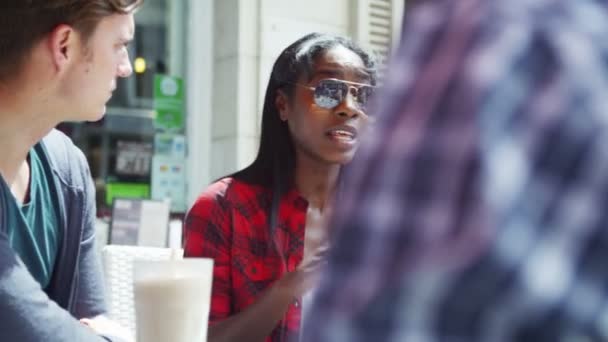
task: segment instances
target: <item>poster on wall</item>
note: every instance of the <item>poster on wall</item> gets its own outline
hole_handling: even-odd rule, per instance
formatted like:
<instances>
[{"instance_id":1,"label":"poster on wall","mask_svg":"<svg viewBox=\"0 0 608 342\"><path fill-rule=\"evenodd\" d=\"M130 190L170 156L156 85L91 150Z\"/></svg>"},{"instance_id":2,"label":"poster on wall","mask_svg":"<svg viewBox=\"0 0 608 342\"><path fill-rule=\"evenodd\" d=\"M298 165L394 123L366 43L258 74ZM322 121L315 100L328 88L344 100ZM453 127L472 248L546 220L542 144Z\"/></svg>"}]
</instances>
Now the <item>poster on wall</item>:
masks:
<instances>
[{"instance_id":1,"label":"poster on wall","mask_svg":"<svg viewBox=\"0 0 608 342\"><path fill-rule=\"evenodd\" d=\"M186 208L185 195L185 159L173 156L155 155L152 161L151 188L151 198L157 200L162 200L171 199L171 212L185 212Z\"/></svg>"},{"instance_id":2,"label":"poster on wall","mask_svg":"<svg viewBox=\"0 0 608 342\"><path fill-rule=\"evenodd\" d=\"M166 201L158 201L143 199L116 198L113 202L110 229L108 236L108 244L133 245L155 247L167 247L169 216L169 203Z\"/></svg>"},{"instance_id":3,"label":"poster on wall","mask_svg":"<svg viewBox=\"0 0 608 342\"><path fill-rule=\"evenodd\" d=\"M177 158L186 158L186 136L179 134L161 133L157 133L154 137L154 155L160 155L169 156Z\"/></svg>"},{"instance_id":4,"label":"poster on wall","mask_svg":"<svg viewBox=\"0 0 608 342\"><path fill-rule=\"evenodd\" d=\"M148 176L150 172L150 167L153 150L153 146L151 142L130 141L118 140L116 148L116 159L114 171L117 175L128 176Z\"/></svg>"},{"instance_id":5,"label":"poster on wall","mask_svg":"<svg viewBox=\"0 0 608 342\"><path fill-rule=\"evenodd\" d=\"M154 79L154 100L155 120L154 124L156 129L167 132L179 132L183 130L184 124L184 98L183 80L179 77L157 74Z\"/></svg>"}]
</instances>

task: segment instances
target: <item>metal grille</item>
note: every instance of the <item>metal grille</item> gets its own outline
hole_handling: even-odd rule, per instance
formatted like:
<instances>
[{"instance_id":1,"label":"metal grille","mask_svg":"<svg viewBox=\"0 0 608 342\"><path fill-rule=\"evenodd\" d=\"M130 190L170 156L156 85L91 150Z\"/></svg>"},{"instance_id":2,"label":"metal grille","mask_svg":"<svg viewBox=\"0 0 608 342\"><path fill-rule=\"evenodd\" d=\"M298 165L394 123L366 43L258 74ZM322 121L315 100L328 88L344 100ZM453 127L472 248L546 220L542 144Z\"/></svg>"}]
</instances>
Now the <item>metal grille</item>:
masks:
<instances>
[{"instance_id":1,"label":"metal grille","mask_svg":"<svg viewBox=\"0 0 608 342\"><path fill-rule=\"evenodd\" d=\"M369 3L369 43L371 48L378 56L382 65L384 65L390 53L392 38L393 27L392 18L392 4L391 0L370 0Z\"/></svg>"}]
</instances>

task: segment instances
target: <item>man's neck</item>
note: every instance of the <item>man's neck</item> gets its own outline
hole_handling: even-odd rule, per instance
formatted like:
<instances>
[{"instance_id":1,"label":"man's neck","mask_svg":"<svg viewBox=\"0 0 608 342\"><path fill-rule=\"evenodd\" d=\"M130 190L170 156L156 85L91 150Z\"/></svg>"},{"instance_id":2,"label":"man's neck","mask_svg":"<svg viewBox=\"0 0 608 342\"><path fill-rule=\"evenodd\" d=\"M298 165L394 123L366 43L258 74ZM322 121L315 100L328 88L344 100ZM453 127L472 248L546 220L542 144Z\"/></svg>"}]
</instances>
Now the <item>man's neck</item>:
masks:
<instances>
[{"instance_id":1,"label":"man's neck","mask_svg":"<svg viewBox=\"0 0 608 342\"><path fill-rule=\"evenodd\" d=\"M31 172L31 167L29 162L26 159L21 165L18 170L11 183L9 183L9 188L13 195L19 203L25 203L27 199L30 186Z\"/></svg>"},{"instance_id":2,"label":"man's neck","mask_svg":"<svg viewBox=\"0 0 608 342\"><path fill-rule=\"evenodd\" d=\"M19 179L29 150L49 132L57 123L50 113L45 114L44 103L37 103L36 97L30 97L28 101L22 94L11 93L4 88L0 93L0 148L2 151L2 156L0 159L0 173L9 186Z\"/></svg>"}]
</instances>

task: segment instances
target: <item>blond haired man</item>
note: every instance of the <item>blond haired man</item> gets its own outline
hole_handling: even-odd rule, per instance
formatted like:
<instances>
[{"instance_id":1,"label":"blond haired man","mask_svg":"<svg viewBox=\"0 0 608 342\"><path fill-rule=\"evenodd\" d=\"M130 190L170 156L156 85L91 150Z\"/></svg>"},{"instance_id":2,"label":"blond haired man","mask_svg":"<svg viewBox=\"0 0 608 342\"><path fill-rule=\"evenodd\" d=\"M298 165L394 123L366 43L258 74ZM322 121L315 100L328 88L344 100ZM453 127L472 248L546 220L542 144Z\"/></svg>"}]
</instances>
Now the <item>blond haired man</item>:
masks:
<instances>
[{"instance_id":1,"label":"blond haired man","mask_svg":"<svg viewBox=\"0 0 608 342\"><path fill-rule=\"evenodd\" d=\"M132 72L125 45L134 37L133 13L143 0L3 0L0 6L0 139L0 295L0 341L96 341L116 332L103 316L105 309L101 272L94 250L94 222L95 212L94 191L86 159L68 138L53 128L62 121L91 121L100 119L105 112L105 105L116 86L116 78L129 76Z\"/></svg>"}]
</instances>

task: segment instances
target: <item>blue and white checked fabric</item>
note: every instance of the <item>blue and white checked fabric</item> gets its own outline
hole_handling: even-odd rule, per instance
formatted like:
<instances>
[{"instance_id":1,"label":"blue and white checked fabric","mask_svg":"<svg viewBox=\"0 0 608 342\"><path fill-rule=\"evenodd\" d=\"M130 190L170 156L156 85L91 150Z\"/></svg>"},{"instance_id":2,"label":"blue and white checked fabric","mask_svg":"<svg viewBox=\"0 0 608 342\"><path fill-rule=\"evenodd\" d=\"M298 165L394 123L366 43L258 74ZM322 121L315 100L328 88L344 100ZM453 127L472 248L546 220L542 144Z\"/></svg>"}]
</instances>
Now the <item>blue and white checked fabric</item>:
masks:
<instances>
[{"instance_id":1,"label":"blue and white checked fabric","mask_svg":"<svg viewBox=\"0 0 608 342\"><path fill-rule=\"evenodd\" d=\"M379 99L377 125L358 153L346 178L344 194L331 223L334 247L304 329L304 341L415 341L608 341L608 10L605 2L588 0L435 0L419 6L405 15L401 44L390 67L386 87Z\"/></svg>"}]
</instances>

